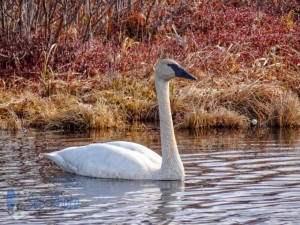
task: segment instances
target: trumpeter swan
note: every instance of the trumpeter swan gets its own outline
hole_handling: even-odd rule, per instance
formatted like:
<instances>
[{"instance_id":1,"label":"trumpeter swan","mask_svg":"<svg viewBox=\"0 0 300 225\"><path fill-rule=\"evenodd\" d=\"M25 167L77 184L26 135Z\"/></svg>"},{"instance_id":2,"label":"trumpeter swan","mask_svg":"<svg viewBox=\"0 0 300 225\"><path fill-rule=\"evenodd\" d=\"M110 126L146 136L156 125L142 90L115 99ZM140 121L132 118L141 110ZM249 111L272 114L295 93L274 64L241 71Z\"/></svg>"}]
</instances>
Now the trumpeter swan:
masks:
<instances>
[{"instance_id":1,"label":"trumpeter swan","mask_svg":"<svg viewBox=\"0 0 300 225\"><path fill-rule=\"evenodd\" d=\"M157 95L160 121L160 132L162 153L162 157L148 148L136 143L121 141L91 144L86 146L74 147L67 148L63 150L50 153L41 153L40 157L47 157L68 172L80 175L100 178L139 179L162 180L183 180L185 175L183 165L177 147L174 131L171 112L169 96L169 80L175 77L180 77L193 80L197 79L187 72L176 62L170 59L164 59L155 64L154 68L155 78L155 86Z\"/></svg>"}]
</instances>

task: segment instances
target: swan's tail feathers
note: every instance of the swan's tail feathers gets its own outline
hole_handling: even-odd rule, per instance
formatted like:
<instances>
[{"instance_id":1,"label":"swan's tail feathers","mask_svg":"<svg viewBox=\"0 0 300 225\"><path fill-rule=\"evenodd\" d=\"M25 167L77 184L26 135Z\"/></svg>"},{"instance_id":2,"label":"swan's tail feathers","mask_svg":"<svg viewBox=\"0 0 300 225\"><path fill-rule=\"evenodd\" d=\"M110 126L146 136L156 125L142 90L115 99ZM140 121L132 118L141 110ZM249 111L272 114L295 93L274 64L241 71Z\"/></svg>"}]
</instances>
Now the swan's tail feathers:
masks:
<instances>
[{"instance_id":1,"label":"swan's tail feathers","mask_svg":"<svg viewBox=\"0 0 300 225\"><path fill-rule=\"evenodd\" d=\"M55 162L56 164L57 162L57 158L56 160L57 156L55 153L40 153L39 156L39 158L44 159L42 158L47 158Z\"/></svg>"},{"instance_id":2,"label":"swan's tail feathers","mask_svg":"<svg viewBox=\"0 0 300 225\"><path fill-rule=\"evenodd\" d=\"M48 153L41 153L37 156L41 159L48 157L45 155Z\"/></svg>"},{"instance_id":3,"label":"swan's tail feathers","mask_svg":"<svg viewBox=\"0 0 300 225\"><path fill-rule=\"evenodd\" d=\"M65 163L63 159L60 155L55 152L51 152L53 153L40 153L39 156L41 158L45 158L49 159L55 163L60 166L63 166Z\"/></svg>"},{"instance_id":4,"label":"swan's tail feathers","mask_svg":"<svg viewBox=\"0 0 300 225\"><path fill-rule=\"evenodd\" d=\"M49 159L63 169L68 172L72 173L76 173L76 168L71 165L65 161L63 157L61 156L56 152L51 152L53 153L41 153L39 154L39 158L45 158Z\"/></svg>"},{"instance_id":5,"label":"swan's tail feathers","mask_svg":"<svg viewBox=\"0 0 300 225\"><path fill-rule=\"evenodd\" d=\"M52 161L56 164L64 168L65 166L65 162L61 156L55 152L51 153L41 153L39 154L39 158L46 158L51 160Z\"/></svg>"}]
</instances>

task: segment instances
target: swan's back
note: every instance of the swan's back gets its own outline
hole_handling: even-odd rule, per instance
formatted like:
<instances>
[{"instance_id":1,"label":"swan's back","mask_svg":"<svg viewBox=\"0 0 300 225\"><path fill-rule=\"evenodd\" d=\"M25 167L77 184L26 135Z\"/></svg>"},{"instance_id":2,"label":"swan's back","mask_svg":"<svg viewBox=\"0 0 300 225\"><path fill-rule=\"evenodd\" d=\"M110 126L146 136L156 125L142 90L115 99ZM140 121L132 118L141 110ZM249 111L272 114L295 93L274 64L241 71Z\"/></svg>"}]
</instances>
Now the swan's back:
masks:
<instances>
[{"instance_id":1,"label":"swan's back","mask_svg":"<svg viewBox=\"0 0 300 225\"><path fill-rule=\"evenodd\" d=\"M139 144L122 141L115 141L117 142L112 142L92 144L86 146L65 148L64 150L51 153L45 153L41 155L50 159L66 171L71 173L75 173L80 175L93 177L104 178L140 179L153 179L154 175L160 170L162 158L159 155L146 147Z\"/></svg>"}]
</instances>

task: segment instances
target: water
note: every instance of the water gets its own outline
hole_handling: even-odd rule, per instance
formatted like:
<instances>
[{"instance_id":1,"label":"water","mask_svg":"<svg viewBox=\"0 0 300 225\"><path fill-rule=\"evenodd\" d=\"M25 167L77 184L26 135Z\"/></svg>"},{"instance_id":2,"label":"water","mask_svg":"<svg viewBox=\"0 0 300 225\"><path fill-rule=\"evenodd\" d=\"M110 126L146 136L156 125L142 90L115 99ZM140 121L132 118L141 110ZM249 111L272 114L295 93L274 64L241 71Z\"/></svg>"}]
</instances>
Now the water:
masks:
<instances>
[{"instance_id":1,"label":"water","mask_svg":"<svg viewBox=\"0 0 300 225\"><path fill-rule=\"evenodd\" d=\"M115 140L125 140L139 142L160 153L160 145L158 131L154 129L121 132L117 131L71 133L25 131L16 133L0 132L0 224L184 224L299 224L300 218L300 132L295 130L281 131L252 130L245 132L216 130L195 134L187 132L176 132L177 140L186 172L185 182L169 181L137 181L97 179L78 176L66 173L47 160L40 160L37 155L41 152L48 152L76 145ZM7 199L8 190L15 192L18 197ZM7 201L17 205L14 211L7 208Z\"/></svg>"}]
</instances>

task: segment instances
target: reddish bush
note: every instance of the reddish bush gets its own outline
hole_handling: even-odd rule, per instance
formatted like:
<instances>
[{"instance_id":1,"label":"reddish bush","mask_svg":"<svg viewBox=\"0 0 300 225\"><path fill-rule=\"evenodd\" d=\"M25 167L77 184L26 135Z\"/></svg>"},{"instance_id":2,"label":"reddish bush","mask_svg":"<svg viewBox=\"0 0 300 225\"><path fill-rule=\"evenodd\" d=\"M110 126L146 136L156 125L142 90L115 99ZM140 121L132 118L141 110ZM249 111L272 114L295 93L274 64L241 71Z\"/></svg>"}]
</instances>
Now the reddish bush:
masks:
<instances>
[{"instance_id":1,"label":"reddish bush","mask_svg":"<svg viewBox=\"0 0 300 225\"><path fill-rule=\"evenodd\" d=\"M73 5L58 4L59 0L47 2L47 7L53 7L52 17L46 18L41 8L39 12L39 5L35 6L40 19L35 27L28 27L22 20L12 26L13 22L18 20L18 4L11 8L7 5L7 12L14 19L9 24L4 24L5 18L0 16L2 23L0 30L0 76L8 78L14 75L33 78L41 75L45 64L45 58L49 51L52 44L56 42L57 48L49 60L48 73L61 74L75 73L87 76L98 74L121 72L125 75L130 71L143 69L148 63L149 67L159 58L170 57L183 61L195 53L202 57L195 59L196 67L219 75L223 73L222 67L231 68L231 64L224 64L224 51L229 51L234 55L231 61L250 68L255 60L261 58L267 58L270 65L279 62L285 64L290 70L296 70L300 64L300 23L299 14L300 4L293 0L285 0L240 1L232 0L179 1L138 1L133 5L122 5L117 7L114 2L105 4L101 1L91 1L91 12L87 11L87 5L74 1ZM66 18L65 22L58 18Z\"/></svg>"}]
</instances>

